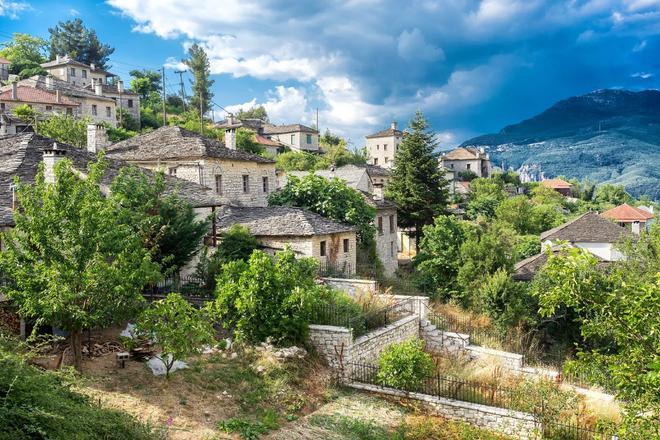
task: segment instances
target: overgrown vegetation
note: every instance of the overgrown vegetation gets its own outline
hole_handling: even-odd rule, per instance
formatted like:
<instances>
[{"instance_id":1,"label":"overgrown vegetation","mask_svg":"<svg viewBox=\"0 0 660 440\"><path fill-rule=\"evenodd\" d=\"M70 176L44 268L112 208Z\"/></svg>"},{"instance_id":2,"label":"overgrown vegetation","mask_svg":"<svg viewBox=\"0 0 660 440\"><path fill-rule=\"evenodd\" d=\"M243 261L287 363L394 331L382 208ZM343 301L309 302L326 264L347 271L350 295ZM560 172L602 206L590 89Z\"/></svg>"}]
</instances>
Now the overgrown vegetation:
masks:
<instances>
[{"instance_id":1,"label":"overgrown vegetation","mask_svg":"<svg viewBox=\"0 0 660 440\"><path fill-rule=\"evenodd\" d=\"M383 350L379 357L377 380L381 385L408 390L414 390L428 377L433 373L434 369L433 361L430 355L423 350L423 342L416 339L412 339L404 342L392 344Z\"/></svg>"}]
</instances>

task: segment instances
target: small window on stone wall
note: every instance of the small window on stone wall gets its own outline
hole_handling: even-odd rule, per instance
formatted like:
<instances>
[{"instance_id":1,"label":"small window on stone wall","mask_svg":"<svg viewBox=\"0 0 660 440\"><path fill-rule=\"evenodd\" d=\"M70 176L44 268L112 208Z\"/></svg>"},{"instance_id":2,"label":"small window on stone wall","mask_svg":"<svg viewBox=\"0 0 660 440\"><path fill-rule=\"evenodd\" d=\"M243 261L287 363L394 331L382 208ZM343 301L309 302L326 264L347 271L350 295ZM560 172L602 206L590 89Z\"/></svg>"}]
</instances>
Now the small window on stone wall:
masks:
<instances>
[{"instance_id":1,"label":"small window on stone wall","mask_svg":"<svg viewBox=\"0 0 660 440\"><path fill-rule=\"evenodd\" d=\"M382 217L378 217L377 226L379 235L382 235L383 233L383 221Z\"/></svg>"},{"instance_id":2,"label":"small window on stone wall","mask_svg":"<svg viewBox=\"0 0 660 440\"><path fill-rule=\"evenodd\" d=\"M245 193L249 193L249 175L244 175L242 176L243 182L243 192Z\"/></svg>"},{"instance_id":3,"label":"small window on stone wall","mask_svg":"<svg viewBox=\"0 0 660 440\"><path fill-rule=\"evenodd\" d=\"M322 257L326 256L326 241L321 241L320 244L320 249L319 253Z\"/></svg>"},{"instance_id":4,"label":"small window on stone wall","mask_svg":"<svg viewBox=\"0 0 660 440\"><path fill-rule=\"evenodd\" d=\"M344 253L348 253L350 249L350 243L349 239L344 239L343 242L343 247Z\"/></svg>"},{"instance_id":5,"label":"small window on stone wall","mask_svg":"<svg viewBox=\"0 0 660 440\"><path fill-rule=\"evenodd\" d=\"M393 257L395 256L394 247L394 243L392 240L390 243L390 256Z\"/></svg>"},{"instance_id":6,"label":"small window on stone wall","mask_svg":"<svg viewBox=\"0 0 660 440\"><path fill-rule=\"evenodd\" d=\"M395 226L394 215L390 215L389 218L389 231L390 233L394 233L395 231Z\"/></svg>"},{"instance_id":7,"label":"small window on stone wall","mask_svg":"<svg viewBox=\"0 0 660 440\"><path fill-rule=\"evenodd\" d=\"M221 195L223 190L222 185L222 175L216 175L215 178L215 186L216 194L217 194Z\"/></svg>"},{"instance_id":8,"label":"small window on stone wall","mask_svg":"<svg viewBox=\"0 0 660 440\"><path fill-rule=\"evenodd\" d=\"M269 177L266 176L262 177L262 185L263 191L264 193L268 193L269 189L269 185L268 178Z\"/></svg>"}]
</instances>

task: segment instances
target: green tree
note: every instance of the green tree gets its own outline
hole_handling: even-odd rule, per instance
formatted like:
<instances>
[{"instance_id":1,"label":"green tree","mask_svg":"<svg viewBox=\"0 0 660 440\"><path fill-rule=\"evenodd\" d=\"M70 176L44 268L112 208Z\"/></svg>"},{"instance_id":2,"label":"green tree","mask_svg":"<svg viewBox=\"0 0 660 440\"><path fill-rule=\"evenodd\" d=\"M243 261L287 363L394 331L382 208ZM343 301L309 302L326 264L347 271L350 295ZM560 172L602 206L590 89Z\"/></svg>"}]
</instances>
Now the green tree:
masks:
<instances>
[{"instance_id":1,"label":"green tree","mask_svg":"<svg viewBox=\"0 0 660 440\"><path fill-rule=\"evenodd\" d=\"M265 121L269 121L268 115L266 109L262 104L258 106L254 106L246 110L240 109L236 116L239 119L259 119Z\"/></svg>"},{"instance_id":2,"label":"green tree","mask_svg":"<svg viewBox=\"0 0 660 440\"><path fill-rule=\"evenodd\" d=\"M423 342L417 339L411 339L407 341L392 344L385 349L381 354L378 361L379 367L377 377L378 382L382 385L402 389L408 391L418 391L418 387L434 372L434 365L432 357L427 353L423 351Z\"/></svg>"},{"instance_id":3,"label":"green tree","mask_svg":"<svg viewBox=\"0 0 660 440\"><path fill-rule=\"evenodd\" d=\"M89 65L94 64L101 69L107 70L109 57L116 50L109 45L101 43L98 38L95 30L86 28L81 19L78 18L64 22L60 21L54 28L49 28L50 38L49 46L50 54L50 59L55 59L57 55L67 55L78 61Z\"/></svg>"},{"instance_id":4,"label":"green tree","mask_svg":"<svg viewBox=\"0 0 660 440\"><path fill-rule=\"evenodd\" d=\"M318 160L315 165L315 169L327 169L333 166L338 167L350 164L359 165L366 164L367 158L366 149L350 151L344 138L331 134L328 129L320 141L320 147L324 153Z\"/></svg>"},{"instance_id":5,"label":"green tree","mask_svg":"<svg viewBox=\"0 0 660 440\"><path fill-rule=\"evenodd\" d=\"M153 302L140 316L136 323L136 330L138 335L147 339L156 341L161 353L155 356L162 361L166 369L166 378L169 378L170 371L177 360L183 360L192 355L201 353L204 346L214 343L214 335L213 322L206 309L197 309L177 293L171 293L164 299Z\"/></svg>"},{"instance_id":6,"label":"green tree","mask_svg":"<svg viewBox=\"0 0 660 440\"><path fill-rule=\"evenodd\" d=\"M87 140L87 125L91 122L91 118L84 118L80 119L67 115L54 115L38 123L37 132L39 134L76 147L85 147Z\"/></svg>"},{"instance_id":7,"label":"green tree","mask_svg":"<svg viewBox=\"0 0 660 440\"><path fill-rule=\"evenodd\" d=\"M495 214L498 220L502 221L507 223L520 234L535 233L532 231L531 218L532 207L526 196L515 196L502 201L496 209Z\"/></svg>"},{"instance_id":8,"label":"green tree","mask_svg":"<svg viewBox=\"0 0 660 440\"><path fill-rule=\"evenodd\" d=\"M24 123L31 124L33 127L37 125L37 120L39 113L31 106L26 104L22 104L12 109L12 115L14 116Z\"/></svg>"},{"instance_id":9,"label":"green tree","mask_svg":"<svg viewBox=\"0 0 660 440\"><path fill-rule=\"evenodd\" d=\"M357 230L358 241L363 244L373 243L375 233L374 220L376 212L374 208L368 205L364 198L358 192L351 188L342 180L335 178L329 180L311 173L303 177L289 176L286 185L279 191L272 193L269 197L269 204L304 208L334 220L356 226Z\"/></svg>"},{"instance_id":10,"label":"green tree","mask_svg":"<svg viewBox=\"0 0 660 440\"><path fill-rule=\"evenodd\" d=\"M314 304L319 301L321 288L315 284L316 260L309 258L296 260L294 252L288 248L276 254L275 259L260 251L254 251L247 262L233 261L223 266L222 270L217 280L216 299L214 308L224 327L233 329L236 339L252 343L263 342L270 336L278 343L300 343L304 341Z\"/></svg>"},{"instance_id":11,"label":"green tree","mask_svg":"<svg viewBox=\"0 0 660 440\"><path fill-rule=\"evenodd\" d=\"M427 121L419 110L410 123L411 131L406 133L395 155L395 161L391 173L391 178L386 188L386 195L398 205L398 219L401 226L415 228L416 240L416 245L419 246L423 226L432 223L434 218L445 211L448 201L448 186L444 174L438 164L438 156L434 151L437 145L437 140L435 134L429 130Z\"/></svg>"},{"instance_id":12,"label":"green tree","mask_svg":"<svg viewBox=\"0 0 660 440\"><path fill-rule=\"evenodd\" d=\"M141 103L148 104L153 106L158 104L161 99L162 88L161 73L154 70L144 69L140 70L134 69L129 72L129 74L132 78L130 82L131 90L140 95Z\"/></svg>"},{"instance_id":13,"label":"green tree","mask_svg":"<svg viewBox=\"0 0 660 440\"><path fill-rule=\"evenodd\" d=\"M192 86L192 95L190 99L190 105L195 112L201 117L210 109L210 103L213 97L213 93L211 91L211 87L215 81L210 79L210 63L207 54L201 46L195 43L188 49L189 58L183 60L183 62L190 70L194 78L191 82ZM203 114L199 114L201 108Z\"/></svg>"},{"instance_id":14,"label":"green tree","mask_svg":"<svg viewBox=\"0 0 660 440\"><path fill-rule=\"evenodd\" d=\"M202 239L209 231L210 220L197 220L193 207L176 193L168 193L164 175L157 172L153 178L136 167L123 167L111 186L111 198L120 209L116 216L119 221L133 226L136 232L141 238L146 248L150 250L153 260L159 263L165 272L177 271L190 261L202 246Z\"/></svg>"},{"instance_id":15,"label":"green tree","mask_svg":"<svg viewBox=\"0 0 660 440\"><path fill-rule=\"evenodd\" d=\"M285 171L310 171L318 169L317 165L320 159L318 155L310 154L312 153L303 152L289 151L278 155L276 159L276 168Z\"/></svg>"},{"instance_id":16,"label":"green tree","mask_svg":"<svg viewBox=\"0 0 660 440\"><path fill-rule=\"evenodd\" d=\"M564 202L564 197L558 192L553 189L539 185L534 187L531 191L532 196L531 199L533 203L540 205L548 205L561 206Z\"/></svg>"},{"instance_id":17,"label":"green tree","mask_svg":"<svg viewBox=\"0 0 660 440\"><path fill-rule=\"evenodd\" d=\"M456 279L461 263L461 257L460 253L461 247L466 238L466 234L462 222L451 216L439 216L434 219L434 224L424 226L424 233L419 247L420 251L414 258L413 263L421 278L420 282L424 291L434 291L444 296L450 296L455 292L460 290L456 283Z\"/></svg>"},{"instance_id":18,"label":"green tree","mask_svg":"<svg viewBox=\"0 0 660 440\"><path fill-rule=\"evenodd\" d=\"M14 212L16 228L3 234L4 251L0 255L0 266L12 281L4 293L18 305L21 316L59 327L68 331L76 370L82 369L81 330L120 323L141 308L144 302L140 291L145 284L156 281L160 275L157 264L153 263L131 226L117 221L115 216L116 208L111 201L105 198L100 187L106 164L103 159L91 165L84 180L73 170L70 161L64 160L55 166L55 183L46 183L43 165L39 170L34 184L17 183L16 198L21 209Z\"/></svg>"},{"instance_id":19,"label":"green tree","mask_svg":"<svg viewBox=\"0 0 660 440\"><path fill-rule=\"evenodd\" d=\"M612 205L616 206L625 203L631 203L633 199L625 190L624 185L603 184L596 187L594 199L598 203L605 206Z\"/></svg>"},{"instance_id":20,"label":"green tree","mask_svg":"<svg viewBox=\"0 0 660 440\"><path fill-rule=\"evenodd\" d=\"M499 268L493 273L486 276L478 290L477 296L478 296L479 309L487 314L496 324L502 330L507 330L517 325L524 319L534 314L533 306L537 304L530 297L527 292L527 283L514 281L505 269Z\"/></svg>"},{"instance_id":21,"label":"green tree","mask_svg":"<svg viewBox=\"0 0 660 440\"><path fill-rule=\"evenodd\" d=\"M503 183L497 180L486 178L477 178L471 182L467 208L467 213L470 218L475 219L481 215L491 220L495 216L497 208L506 197L503 187Z\"/></svg>"},{"instance_id":22,"label":"green tree","mask_svg":"<svg viewBox=\"0 0 660 440\"><path fill-rule=\"evenodd\" d=\"M255 134L251 130L240 127L237 131L236 134L236 143L237 149L243 151L254 154L262 154L266 150L256 142Z\"/></svg>"},{"instance_id":23,"label":"green tree","mask_svg":"<svg viewBox=\"0 0 660 440\"><path fill-rule=\"evenodd\" d=\"M0 44L0 57L7 59L11 62L9 69L10 73L18 75L21 80L35 75L45 75L46 71L39 65L46 61L45 54L48 43L43 39L28 34L18 33L14 33L11 40Z\"/></svg>"}]
</instances>

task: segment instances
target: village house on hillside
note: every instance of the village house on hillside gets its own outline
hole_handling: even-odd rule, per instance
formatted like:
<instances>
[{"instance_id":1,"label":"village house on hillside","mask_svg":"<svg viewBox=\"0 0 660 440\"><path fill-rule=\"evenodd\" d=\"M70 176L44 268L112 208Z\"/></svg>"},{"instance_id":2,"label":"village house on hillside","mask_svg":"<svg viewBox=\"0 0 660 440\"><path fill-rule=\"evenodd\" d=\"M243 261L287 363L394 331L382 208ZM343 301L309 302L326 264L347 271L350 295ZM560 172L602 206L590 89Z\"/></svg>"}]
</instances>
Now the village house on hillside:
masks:
<instances>
[{"instance_id":1,"label":"village house on hillside","mask_svg":"<svg viewBox=\"0 0 660 440\"><path fill-rule=\"evenodd\" d=\"M108 82L108 78L114 77L115 75L102 69L97 68L94 64L88 65L75 60L68 56L63 56L57 55L55 59L42 64L41 67L50 75L58 79L69 83L75 86L85 87L89 85L93 85L98 83L105 84Z\"/></svg>"},{"instance_id":2,"label":"village house on hillside","mask_svg":"<svg viewBox=\"0 0 660 440\"><path fill-rule=\"evenodd\" d=\"M483 148L461 147L447 152L443 152L439 160L440 166L445 168L452 172L454 179L460 180L460 173L471 172L478 177L491 177L492 169L490 158Z\"/></svg>"},{"instance_id":3,"label":"village house on hillside","mask_svg":"<svg viewBox=\"0 0 660 440\"><path fill-rule=\"evenodd\" d=\"M43 119L56 114L68 114L72 115L78 111L79 104L60 94L59 91L51 92L35 88L25 86L12 83L9 88L0 92L0 135L13 134L31 131L34 131L34 125L35 121L25 121L16 117L12 112L19 106L26 105L35 110L38 119Z\"/></svg>"},{"instance_id":4,"label":"village house on hillside","mask_svg":"<svg viewBox=\"0 0 660 440\"><path fill-rule=\"evenodd\" d=\"M572 186L571 184L562 179L556 178L551 179L546 179L540 182L543 187L552 189L564 196L567 197L571 196L571 192Z\"/></svg>"},{"instance_id":5,"label":"village house on hillside","mask_svg":"<svg viewBox=\"0 0 660 440\"><path fill-rule=\"evenodd\" d=\"M654 219L654 214L641 208L631 206L625 203L600 214L604 217L616 221L621 226L623 226L638 234L643 230L648 230L648 227Z\"/></svg>"},{"instance_id":6,"label":"village house on hillside","mask_svg":"<svg viewBox=\"0 0 660 440\"><path fill-rule=\"evenodd\" d=\"M121 159L145 168L163 170L168 174L211 188L227 204L238 206L267 206L268 195L276 189L275 161L260 156L244 152L236 149L235 140L226 147L223 143L176 126L165 126L148 133L134 137L107 147L106 152L109 157ZM226 135L226 140L232 138Z\"/></svg>"},{"instance_id":7,"label":"village house on hillside","mask_svg":"<svg viewBox=\"0 0 660 440\"><path fill-rule=\"evenodd\" d=\"M397 224L397 208L396 204L384 198L382 184L374 184L370 174L370 169L377 168L372 166L346 165L335 169L314 171L313 173L327 179L337 178L346 182L348 186L360 193L368 204L377 210L374 219L374 225L377 230L375 238L376 244L376 253L383 265L384 273L389 276L393 275L398 268L399 232ZM287 174L302 177L312 173L305 171L294 171ZM282 185L286 183L286 176L278 182Z\"/></svg>"},{"instance_id":8,"label":"village house on hillside","mask_svg":"<svg viewBox=\"0 0 660 440\"><path fill-rule=\"evenodd\" d=\"M301 124L276 125L260 119L252 118L239 119L230 114L226 121L216 125L219 129L233 129L244 128L253 131L255 135L256 142L265 148L270 154L275 154L287 147L294 151L316 152L320 152L318 130Z\"/></svg>"},{"instance_id":9,"label":"village house on hillside","mask_svg":"<svg viewBox=\"0 0 660 440\"><path fill-rule=\"evenodd\" d=\"M389 128L366 136L366 145L368 160L369 164L383 167L388 169L392 167L397 149L403 138L404 132L397 129L397 122L394 120Z\"/></svg>"},{"instance_id":10,"label":"village house on hillside","mask_svg":"<svg viewBox=\"0 0 660 440\"><path fill-rule=\"evenodd\" d=\"M322 271L349 274L355 273L356 263L356 232L354 227L334 221L304 209L275 206L262 208L236 207L225 207L218 216L217 225L218 233L228 230L232 225L237 224L244 226L256 237L260 245L267 251L272 253L282 250L288 245L300 257L313 257L319 261Z\"/></svg>"}]
</instances>

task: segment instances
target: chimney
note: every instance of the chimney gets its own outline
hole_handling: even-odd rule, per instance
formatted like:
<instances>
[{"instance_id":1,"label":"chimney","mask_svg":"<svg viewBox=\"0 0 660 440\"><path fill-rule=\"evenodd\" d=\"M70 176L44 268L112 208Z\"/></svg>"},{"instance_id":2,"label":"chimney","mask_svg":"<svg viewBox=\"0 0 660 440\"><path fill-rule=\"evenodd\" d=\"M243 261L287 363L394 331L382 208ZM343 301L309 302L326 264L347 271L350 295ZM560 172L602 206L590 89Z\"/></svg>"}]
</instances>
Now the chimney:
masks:
<instances>
[{"instance_id":1,"label":"chimney","mask_svg":"<svg viewBox=\"0 0 660 440\"><path fill-rule=\"evenodd\" d=\"M394 121L391 124L391 129L393 130L397 130L397 123L398 122Z\"/></svg>"},{"instance_id":2,"label":"chimney","mask_svg":"<svg viewBox=\"0 0 660 440\"><path fill-rule=\"evenodd\" d=\"M122 79L117 82L117 89L118 93L123 93L124 91L124 87Z\"/></svg>"},{"instance_id":3,"label":"chimney","mask_svg":"<svg viewBox=\"0 0 660 440\"><path fill-rule=\"evenodd\" d=\"M374 184L373 187L373 196L374 200L383 200L384 198L384 186L381 184Z\"/></svg>"},{"instance_id":4,"label":"chimney","mask_svg":"<svg viewBox=\"0 0 660 440\"><path fill-rule=\"evenodd\" d=\"M66 150L58 148L56 141L51 148L45 148L43 152L44 172L44 178L46 183L53 184L55 183L55 167L57 163L65 157Z\"/></svg>"},{"instance_id":5,"label":"chimney","mask_svg":"<svg viewBox=\"0 0 660 440\"><path fill-rule=\"evenodd\" d=\"M108 144L106 129L102 124L87 124L87 151L91 153L95 154L104 149Z\"/></svg>"},{"instance_id":6,"label":"chimney","mask_svg":"<svg viewBox=\"0 0 660 440\"><path fill-rule=\"evenodd\" d=\"M14 100L18 100L17 92L18 84L15 80L12 84L11 99Z\"/></svg>"},{"instance_id":7,"label":"chimney","mask_svg":"<svg viewBox=\"0 0 660 440\"><path fill-rule=\"evenodd\" d=\"M56 56L56 62L58 62L62 61L62 57L58 54Z\"/></svg>"},{"instance_id":8,"label":"chimney","mask_svg":"<svg viewBox=\"0 0 660 440\"><path fill-rule=\"evenodd\" d=\"M225 146L230 149L235 150L236 150L236 129L232 127L233 128L227 128L225 131Z\"/></svg>"},{"instance_id":9,"label":"chimney","mask_svg":"<svg viewBox=\"0 0 660 440\"><path fill-rule=\"evenodd\" d=\"M46 76L45 80L46 88L51 89L54 87L53 77L51 76Z\"/></svg>"},{"instance_id":10,"label":"chimney","mask_svg":"<svg viewBox=\"0 0 660 440\"><path fill-rule=\"evenodd\" d=\"M95 65L96 64L92 63L90 64L90 68L92 71L96 70Z\"/></svg>"},{"instance_id":11,"label":"chimney","mask_svg":"<svg viewBox=\"0 0 660 440\"><path fill-rule=\"evenodd\" d=\"M56 95L56 101L57 103L61 103L61 95L60 90L57 90L55 91Z\"/></svg>"},{"instance_id":12,"label":"chimney","mask_svg":"<svg viewBox=\"0 0 660 440\"><path fill-rule=\"evenodd\" d=\"M103 92L102 85L101 83L96 83L94 86L95 94L98 96L102 96Z\"/></svg>"}]
</instances>

